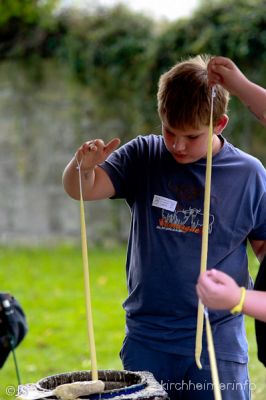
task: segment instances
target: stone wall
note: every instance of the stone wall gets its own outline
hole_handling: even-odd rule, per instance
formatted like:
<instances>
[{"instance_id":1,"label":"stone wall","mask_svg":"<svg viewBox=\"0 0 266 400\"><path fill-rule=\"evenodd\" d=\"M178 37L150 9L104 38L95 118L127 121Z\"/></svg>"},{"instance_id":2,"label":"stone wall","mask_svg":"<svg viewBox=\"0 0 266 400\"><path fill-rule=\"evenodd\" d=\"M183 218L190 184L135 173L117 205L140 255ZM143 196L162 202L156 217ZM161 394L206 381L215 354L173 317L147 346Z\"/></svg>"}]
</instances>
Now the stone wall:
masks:
<instances>
[{"instance_id":1,"label":"stone wall","mask_svg":"<svg viewBox=\"0 0 266 400\"><path fill-rule=\"evenodd\" d=\"M0 229L0 244L14 244L18 243L29 244L52 243L56 241L79 240L80 229L79 220L79 203L69 198L64 192L61 181L63 169L78 146L84 141L95 137L95 131L90 121L90 108L91 96L87 89L81 87L74 83L68 73L54 63L43 63L33 82L28 73L27 66L11 62L0 64ZM89 240L95 243L107 244L119 240L126 240L129 221L129 211L124 204L107 200L99 202L86 203L86 215Z\"/></svg>"}]
</instances>

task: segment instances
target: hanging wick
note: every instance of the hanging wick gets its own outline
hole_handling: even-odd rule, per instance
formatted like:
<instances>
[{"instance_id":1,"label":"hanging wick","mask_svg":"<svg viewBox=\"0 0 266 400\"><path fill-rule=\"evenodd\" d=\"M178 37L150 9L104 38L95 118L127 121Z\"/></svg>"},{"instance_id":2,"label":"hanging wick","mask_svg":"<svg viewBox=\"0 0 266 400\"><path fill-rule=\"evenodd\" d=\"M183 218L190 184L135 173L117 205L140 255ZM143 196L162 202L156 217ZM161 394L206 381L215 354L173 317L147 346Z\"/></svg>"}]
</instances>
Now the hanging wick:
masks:
<instances>
[{"instance_id":1,"label":"hanging wick","mask_svg":"<svg viewBox=\"0 0 266 400\"><path fill-rule=\"evenodd\" d=\"M75 157L77 165L76 168L78 170L82 169L81 168L82 160L82 158L80 162L79 162L76 154Z\"/></svg>"}]
</instances>

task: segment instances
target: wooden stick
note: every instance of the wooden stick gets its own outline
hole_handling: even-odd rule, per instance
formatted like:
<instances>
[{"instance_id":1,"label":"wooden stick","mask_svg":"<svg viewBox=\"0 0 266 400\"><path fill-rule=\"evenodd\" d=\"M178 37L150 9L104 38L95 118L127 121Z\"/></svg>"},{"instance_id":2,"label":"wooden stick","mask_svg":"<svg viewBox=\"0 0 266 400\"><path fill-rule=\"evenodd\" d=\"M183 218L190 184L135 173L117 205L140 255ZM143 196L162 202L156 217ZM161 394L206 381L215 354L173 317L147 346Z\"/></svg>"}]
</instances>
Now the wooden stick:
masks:
<instances>
[{"instance_id":1,"label":"wooden stick","mask_svg":"<svg viewBox=\"0 0 266 400\"><path fill-rule=\"evenodd\" d=\"M98 375L97 362L95 341L94 337L93 320L92 316L91 293L90 289L89 266L88 260L87 241L86 228L85 219L84 204L82 190L81 172L80 168L81 164L77 160L79 176L80 200L80 216L81 232L82 254L83 263L84 285L85 293L86 315L87 327L91 362L92 380L98 380Z\"/></svg>"}]
</instances>

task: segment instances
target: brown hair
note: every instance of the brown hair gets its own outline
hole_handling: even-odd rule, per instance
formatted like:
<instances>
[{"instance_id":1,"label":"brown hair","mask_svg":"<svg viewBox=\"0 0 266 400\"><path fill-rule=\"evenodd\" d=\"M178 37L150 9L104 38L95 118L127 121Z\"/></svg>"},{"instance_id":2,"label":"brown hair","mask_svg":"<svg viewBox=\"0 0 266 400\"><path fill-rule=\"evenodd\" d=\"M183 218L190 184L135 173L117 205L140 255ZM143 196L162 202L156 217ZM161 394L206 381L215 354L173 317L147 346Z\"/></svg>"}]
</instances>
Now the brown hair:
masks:
<instances>
[{"instance_id":1,"label":"brown hair","mask_svg":"<svg viewBox=\"0 0 266 400\"><path fill-rule=\"evenodd\" d=\"M199 55L193 58L190 58L175 65L168 71L161 76L159 81L157 97L159 115L162 121L166 123L173 128L191 128L198 129L202 126L209 125L211 101L211 89L208 83L207 67L211 57L207 55ZM213 120L214 125L218 122L222 115L226 113L229 99L229 93L222 87L216 84L216 96L214 101Z\"/></svg>"}]
</instances>

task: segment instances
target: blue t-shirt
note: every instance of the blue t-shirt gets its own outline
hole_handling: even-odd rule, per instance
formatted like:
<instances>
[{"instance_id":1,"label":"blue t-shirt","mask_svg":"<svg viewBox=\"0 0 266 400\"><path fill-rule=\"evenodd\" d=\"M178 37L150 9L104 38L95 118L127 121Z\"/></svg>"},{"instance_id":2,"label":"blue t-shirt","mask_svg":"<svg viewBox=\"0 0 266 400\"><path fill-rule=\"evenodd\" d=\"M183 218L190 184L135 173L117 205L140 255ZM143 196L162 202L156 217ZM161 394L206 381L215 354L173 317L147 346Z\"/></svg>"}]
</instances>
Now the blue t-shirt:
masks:
<instances>
[{"instance_id":1,"label":"blue t-shirt","mask_svg":"<svg viewBox=\"0 0 266 400\"><path fill-rule=\"evenodd\" d=\"M128 297L125 302L127 334L136 340L140 340L150 347L161 351L190 356L194 356L198 301L195 286L199 275L202 235L206 158L190 164L179 164L167 150L162 136L150 135L138 137L114 152L101 166L109 176L114 186L117 198L124 198L129 205L132 215L126 267L127 273ZM223 148L213 158L209 234L208 268L214 267L229 274L242 286L248 287L250 279L248 271L246 247L247 239L266 240L266 172L260 161L236 148L223 139ZM242 315L234 316L227 311L211 311L210 315L217 358L241 362L247 362L247 347L244 324ZM203 356L206 352L206 335L203 337Z\"/></svg>"}]
</instances>

